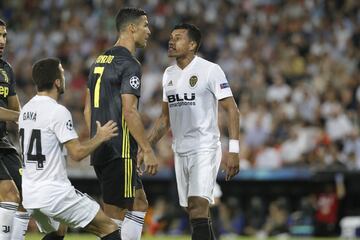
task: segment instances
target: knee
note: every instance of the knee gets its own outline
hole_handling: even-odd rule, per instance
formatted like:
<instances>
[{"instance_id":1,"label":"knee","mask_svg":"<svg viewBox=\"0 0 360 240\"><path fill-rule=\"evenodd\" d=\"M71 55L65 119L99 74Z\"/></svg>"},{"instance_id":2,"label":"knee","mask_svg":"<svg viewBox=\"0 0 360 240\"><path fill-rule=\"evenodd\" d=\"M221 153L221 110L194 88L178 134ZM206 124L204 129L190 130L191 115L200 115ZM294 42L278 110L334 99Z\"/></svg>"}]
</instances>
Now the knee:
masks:
<instances>
[{"instance_id":1,"label":"knee","mask_svg":"<svg viewBox=\"0 0 360 240\"><path fill-rule=\"evenodd\" d=\"M147 199L145 195L140 195L135 198L134 203L133 210L135 211L146 212L148 208L148 203Z\"/></svg>"},{"instance_id":2,"label":"knee","mask_svg":"<svg viewBox=\"0 0 360 240\"><path fill-rule=\"evenodd\" d=\"M188 207L187 209L190 219L201 218L207 218L209 214L209 204L207 200L205 199L198 198L194 198L190 199L189 197L188 203Z\"/></svg>"},{"instance_id":3,"label":"knee","mask_svg":"<svg viewBox=\"0 0 360 240\"><path fill-rule=\"evenodd\" d=\"M0 192L0 202L12 202L20 204L21 202L20 194L15 185L12 181L6 181L6 184L5 182L1 183Z\"/></svg>"}]
</instances>

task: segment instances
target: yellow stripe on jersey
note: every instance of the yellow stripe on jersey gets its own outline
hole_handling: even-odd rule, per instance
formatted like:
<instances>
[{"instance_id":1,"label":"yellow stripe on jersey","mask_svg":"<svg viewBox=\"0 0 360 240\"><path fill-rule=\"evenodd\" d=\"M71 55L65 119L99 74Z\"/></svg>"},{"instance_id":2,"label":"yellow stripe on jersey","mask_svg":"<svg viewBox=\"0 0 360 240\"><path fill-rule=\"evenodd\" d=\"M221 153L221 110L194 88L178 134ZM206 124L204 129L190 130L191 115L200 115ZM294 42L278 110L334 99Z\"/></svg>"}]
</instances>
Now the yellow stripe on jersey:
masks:
<instances>
[{"instance_id":1,"label":"yellow stripe on jersey","mask_svg":"<svg viewBox=\"0 0 360 240\"><path fill-rule=\"evenodd\" d=\"M129 158L130 168L129 167L130 171L129 178L129 184L130 182L129 187L130 197L133 197L132 184L132 171L133 173L132 169L133 169L132 163L132 159Z\"/></svg>"},{"instance_id":2,"label":"yellow stripe on jersey","mask_svg":"<svg viewBox=\"0 0 360 240\"><path fill-rule=\"evenodd\" d=\"M123 136L122 137L122 158L130 158L130 143L129 130L124 119L124 117L122 114L122 132Z\"/></svg>"},{"instance_id":3,"label":"yellow stripe on jersey","mask_svg":"<svg viewBox=\"0 0 360 240\"><path fill-rule=\"evenodd\" d=\"M127 175L127 163L126 159L122 159L124 160L124 174L125 172L124 177L124 197L127 197L128 192L127 191L127 183L128 185L127 178L128 180Z\"/></svg>"}]
</instances>

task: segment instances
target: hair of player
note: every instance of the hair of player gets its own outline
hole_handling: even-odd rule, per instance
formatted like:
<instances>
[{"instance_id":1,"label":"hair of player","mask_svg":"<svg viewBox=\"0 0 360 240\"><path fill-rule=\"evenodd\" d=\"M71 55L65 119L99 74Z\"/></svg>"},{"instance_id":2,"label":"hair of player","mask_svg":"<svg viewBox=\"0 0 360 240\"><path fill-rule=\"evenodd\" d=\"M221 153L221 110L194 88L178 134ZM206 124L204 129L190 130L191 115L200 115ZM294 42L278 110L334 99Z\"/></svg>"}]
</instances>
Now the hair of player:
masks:
<instances>
[{"instance_id":1,"label":"hair of player","mask_svg":"<svg viewBox=\"0 0 360 240\"><path fill-rule=\"evenodd\" d=\"M6 27L6 22L4 20L0 19L0 26L2 26Z\"/></svg>"},{"instance_id":2,"label":"hair of player","mask_svg":"<svg viewBox=\"0 0 360 240\"><path fill-rule=\"evenodd\" d=\"M38 92L39 91L44 91L51 90L56 79L60 79L61 77L61 73L59 67L60 63L61 63L59 59L55 58L46 58L38 61L33 65L32 72L32 76L33 80L37 87Z\"/></svg>"},{"instance_id":3,"label":"hair of player","mask_svg":"<svg viewBox=\"0 0 360 240\"><path fill-rule=\"evenodd\" d=\"M180 29L186 29L188 33L189 38L194 41L196 42L197 46L195 50L195 53L198 52L199 49L201 44L202 36L201 32L199 28L192 24L186 23L182 23L177 25L173 28L173 30Z\"/></svg>"},{"instance_id":4,"label":"hair of player","mask_svg":"<svg viewBox=\"0 0 360 240\"><path fill-rule=\"evenodd\" d=\"M139 8L132 8L128 7L130 8L124 8L120 9L116 16L116 28L118 32L120 32L130 23L132 23L136 21L142 16L147 15L145 11Z\"/></svg>"}]
</instances>

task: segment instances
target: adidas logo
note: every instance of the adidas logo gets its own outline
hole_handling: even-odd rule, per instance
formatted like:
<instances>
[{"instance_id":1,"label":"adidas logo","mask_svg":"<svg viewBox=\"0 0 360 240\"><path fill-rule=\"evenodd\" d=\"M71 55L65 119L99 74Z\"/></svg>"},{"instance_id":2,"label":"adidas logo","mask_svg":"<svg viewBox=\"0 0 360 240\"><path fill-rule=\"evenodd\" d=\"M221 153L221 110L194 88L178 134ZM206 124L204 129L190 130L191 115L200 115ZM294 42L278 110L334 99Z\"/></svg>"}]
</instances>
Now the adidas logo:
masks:
<instances>
[{"instance_id":1,"label":"adidas logo","mask_svg":"<svg viewBox=\"0 0 360 240\"><path fill-rule=\"evenodd\" d=\"M168 86L173 86L173 83L171 79L170 82L169 81Z\"/></svg>"}]
</instances>

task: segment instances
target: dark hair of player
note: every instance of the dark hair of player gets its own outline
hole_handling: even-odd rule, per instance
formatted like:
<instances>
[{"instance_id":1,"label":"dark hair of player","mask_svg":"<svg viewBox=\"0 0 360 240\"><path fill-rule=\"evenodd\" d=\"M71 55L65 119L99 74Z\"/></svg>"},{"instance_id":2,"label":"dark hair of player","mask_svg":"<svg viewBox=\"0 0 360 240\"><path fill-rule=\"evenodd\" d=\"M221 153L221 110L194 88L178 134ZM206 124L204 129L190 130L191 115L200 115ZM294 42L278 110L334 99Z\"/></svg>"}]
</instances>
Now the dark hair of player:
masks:
<instances>
[{"instance_id":1,"label":"dark hair of player","mask_svg":"<svg viewBox=\"0 0 360 240\"><path fill-rule=\"evenodd\" d=\"M186 23L182 23L177 25L173 28L173 30L180 29L186 29L188 33L189 38L194 41L196 42L197 46L195 50L195 54L198 51L201 43L202 35L200 30L199 29L199 28L192 24Z\"/></svg>"},{"instance_id":2,"label":"dark hair of player","mask_svg":"<svg viewBox=\"0 0 360 240\"><path fill-rule=\"evenodd\" d=\"M33 65L32 72L32 77L37 87L38 91L42 91L51 90L53 86L55 80L61 78L61 73L59 68L60 62L60 60L56 58L46 58L38 61Z\"/></svg>"},{"instance_id":3,"label":"dark hair of player","mask_svg":"<svg viewBox=\"0 0 360 240\"><path fill-rule=\"evenodd\" d=\"M116 16L116 28L118 32L121 32L122 29L130 23L132 23L138 20L141 16L145 15L146 17L146 12L143 10L139 8L124 8L120 9Z\"/></svg>"},{"instance_id":4,"label":"dark hair of player","mask_svg":"<svg viewBox=\"0 0 360 240\"><path fill-rule=\"evenodd\" d=\"M6 28L6 22L4 20L0 19L0 26L5 26Z\"/></svg>"}]
</instances>

